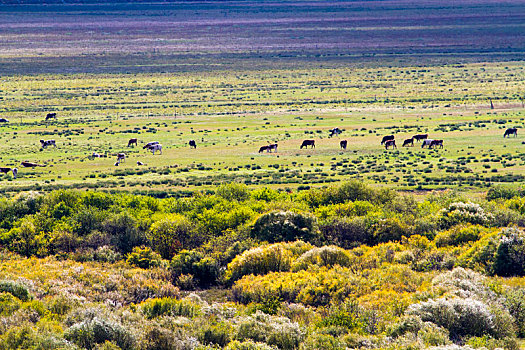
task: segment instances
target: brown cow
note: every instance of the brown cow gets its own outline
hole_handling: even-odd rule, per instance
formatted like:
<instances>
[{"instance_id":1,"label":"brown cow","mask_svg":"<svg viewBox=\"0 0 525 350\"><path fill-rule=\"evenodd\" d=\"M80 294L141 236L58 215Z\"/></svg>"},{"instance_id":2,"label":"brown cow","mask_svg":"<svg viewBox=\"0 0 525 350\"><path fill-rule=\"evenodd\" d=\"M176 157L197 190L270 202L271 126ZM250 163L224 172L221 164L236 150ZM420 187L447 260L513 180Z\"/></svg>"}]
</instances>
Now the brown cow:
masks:
<instances>
[{"instance_id":1,"label":"brown cow","mask_svg":"<svg viewBox=\"0 0 525 350\"><path fill-rule=\"evenodd\" d=\"M389 140L387 141L386 141L384 145L385 145L385 149L388 149L390 147L398 149L397 148L395 141L396 140Z\"/></svg>"},{"instance_id":2,"label":"brown cow","mask_svg":"<svg viewBox=\"0 0 525 350\"><path fill-rule=\"evenodd\" d=\"M136 138L131 138L128 142L128 147L132 146L133 145L138 145L138 139Z\"/></svg>"},{"instance_id":3,"label":"brown cow","mask_svg":"<svg viewBox=\"0 0 525 350\"><path fill-rule=\"evenodd\" d=\"M429 149L435 147L433 148L437 148L439 145L441 149L442 147L443 149L443 140L432 140L429 146Z\"/></svg>"}]
</instances>

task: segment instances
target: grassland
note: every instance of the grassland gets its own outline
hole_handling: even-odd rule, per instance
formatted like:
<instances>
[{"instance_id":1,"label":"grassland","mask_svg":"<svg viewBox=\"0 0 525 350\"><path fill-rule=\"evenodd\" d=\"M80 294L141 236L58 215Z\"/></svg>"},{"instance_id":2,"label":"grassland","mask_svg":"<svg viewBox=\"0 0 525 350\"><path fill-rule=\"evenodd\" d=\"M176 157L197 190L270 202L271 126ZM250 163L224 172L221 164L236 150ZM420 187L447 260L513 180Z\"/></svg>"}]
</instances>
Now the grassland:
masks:
<instances>
[{"instance_id":1,"label":"grassland","mask_svg":"<svg viewBox=\"0 0 525 350\"><path fill-rule=\"evenodd\" d=\"M356 178L379 184L392 184L401 189L430 189L460 186L483 188L493 183L511 183L522 180L525 161L521 133L518 138L503 139L503 131L509 127L523 127L525 118L521 87L525 76L524 65L520 62L421 67L296 69L205 73L95 74L9 76L3 77L1 115L11 121L1 126L2 132L0 150L2 166L19 166L25 160L40 163L47 167L21 170L16 180L9 174L2 177L4 193L21 189L92 188L148 190L171 192L194 188L206 188L230 181L244 182L251 185L296 188ZM401 147L402 140L417 133L428 133L431 138L444 139L445 148L441 150ZM164 145L163 154L154 156L142 149L141 144L157 139ZM379 145L382 135L396 134L398 151L387 151ZM276 154L258 153L259 146L275 141L280 145ZM302 139L316 139L315 150L298 150ZM56 139L58 148L41 149L39 139ZM114 164L118 151L127 153L128 159L117 168ZM328 130L335 126L345 130L340 137L329 138ZM43 122L45 115L52 111L58 112L58 121ZM127 148L127 141L133 137L139 138L139 147ZM347 151L339 150L340 139L349 140ZM106 154L108 158L88 159L93 152ZM187 143L191 139L197 140L197 150L189 149ZM136 161L142 161L146 166L137 166ZM490 109L489 97L496 108Z\"/></svg>"}]
</instances>

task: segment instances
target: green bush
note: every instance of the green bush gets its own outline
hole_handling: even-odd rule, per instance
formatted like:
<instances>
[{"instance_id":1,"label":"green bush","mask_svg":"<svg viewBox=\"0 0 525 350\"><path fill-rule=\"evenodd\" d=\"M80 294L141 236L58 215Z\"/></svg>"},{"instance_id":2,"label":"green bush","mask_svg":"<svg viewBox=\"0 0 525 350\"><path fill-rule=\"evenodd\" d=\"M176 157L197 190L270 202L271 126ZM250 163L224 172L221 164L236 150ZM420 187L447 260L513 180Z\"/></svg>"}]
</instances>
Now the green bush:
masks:
<instances>
[{"instance_id":1,"label":"green bush","mask_svg":"<svg viewBox=\"0 0 525 350\"><path fill-rule=\"evenodd\" d=\"M525 276L525 235L521 232L515 229L507 229L502 231L501 237L495 255L493 270L494 273L500 276Z\"/></svg>"},{"instance_id":2,"label":"green bush","mask_svg":"<svg viewBox=\"0 0 525 350\"><path fill-rule=\"evenodd\" d=\"M271 346L265 343L258 342L254 342L250 340L245 341L241 342L236 340L228 344L228 346L224 349L227 350L277 350L277 348L273 346Z\"/></svg>"},{"instance_id":3,"label":"green bush","mask_svg":"<svg viewBox=\"0 0 525 350\"><path fill-rule=\"evenodd\" d=\"M251 236L260 240L272 243L279 242L288 242L298 240L302 240L307 242L314 241L318 238L318 227L316 219L312 215L305 213L297 213L289 211L285 212L281 211L275 211L262 215L256 220L251 229Z\"/></svg>"},{"instance_id":4,"label":"green bush","mask_svg":"<svg viewBox=\"0 0 525 350\"><path fill-rule=\"evenodd\" d=\"M478 225L459 225L451 228L450 230L441 232L436 235L434 242L437 247L451 246L457 246L467 242L473 241L477 241L482 235L488 232L488 230L482 226Z\"/></svg>"},{"instance_id":5,"label":"green bush","mask_svg":"<svg viewBox=\"0 0 525 350\"><path fill-rule=\"evenodd\" d=\"M175 281L182 275L192 275L195 283L201 286L208 286L216 283L219 276L219 266L216 260L210 257L206 257L201 252L195 251L182 250L180 253L174 256L170 263L170 270L172 275L172 279Z\"/></svg>"},{"instance_id":6,"label":"green bush","mask_svg":"<svg viewBox=\"0 0 525 350\"><path fill-rule=\"evenodd\" d=\"M151 319L164 315L181 316L192 318L198 315L200 312L201 307L197 304L191 301L185 299L179 300L171 298L157 298L155 299L150 299L140 304L139 308L146 318Z\"/></svg>"},{"instance_id":7,"label":"green bush","mask_svg":"<svg viewBox=\"0 0 525 350\"><path fill-rule=\"evenodd\" d=\"M412 233L410 227L397 218L388 218L377 221L373 226L373 237L374 243L383 243L396 241L400 241L402 237L409 237Z\"/></svg>"},{"instance_id":8,"label":"green bush","mask_svg":"<svg viewBox=\"0 0 525 350\"><path fill-rule=\"evenodd\" d=\"M200 327L198 335L198 338L201 343L208 345L214 345L222 347L226 346L231 340L232 335L233 331L232 326L228 323L221 322L223 323L211 324L206 324Z\"/></svg>"},{"instance_id":9,"label":"green bush","mask_svg":"<svg viewBox=\"0 0 525 350\"><path fill-rule=\"evenodd\" d=\"M508 291L505 295L505 305L510 313L514 319L514 323L517 331L517 335L523 339L525 336L525 289L521 288L515 288Z\"/></svg>"},{"instance_id":10,"label":"green bush","mask_svg":"<svg viewBox=\"0 0 525 350\"><path fill-rule=\"evenodd\" d=\"M225 198L227 200L245 201L250 197L250 193L247 186L243 184L235 183L231 183L227 184L220 185L217 189L216 194L221 197Z\"/></svg>"},{"instance_id":11,"label":"green bush","mask_svg":"<svg viewBox=\"0 0 525 350\"><path fill-rule=\"evenodd\" d=\"M138 267L147 269L147 268L160 266L162 260L160 255L155 252L149 247L146 247L134 247L132 251L128 256L126 261L130 264Z\"/></svg>"},{"instance_id":12,"label":"green bush","mask_svg":"<svg viewBox=\"0 0 525 350\"><path fill-rule=\"evenodd\" d=\"M372 233L364 218L357 217L355 218L333 218L320 224L320 229L323 239L328 242L346 249L350 249L363 244L371 244L373 239Z\"/></svg>"},{"instance_id":13,"label":"green bush","mask_svg":"<svg viewBox=\"0 0 525 350\"><path fill-rule=\"evenodd\" d=\"M153 223L150 228L150 232L149 236L151 241L152 247L165 259L171 259L176 253L182 249L192 249L198 247L203 241L203 237L195 233L195 225L188 219L182 215L172 214Z\"/></svg>"}]
</instances>

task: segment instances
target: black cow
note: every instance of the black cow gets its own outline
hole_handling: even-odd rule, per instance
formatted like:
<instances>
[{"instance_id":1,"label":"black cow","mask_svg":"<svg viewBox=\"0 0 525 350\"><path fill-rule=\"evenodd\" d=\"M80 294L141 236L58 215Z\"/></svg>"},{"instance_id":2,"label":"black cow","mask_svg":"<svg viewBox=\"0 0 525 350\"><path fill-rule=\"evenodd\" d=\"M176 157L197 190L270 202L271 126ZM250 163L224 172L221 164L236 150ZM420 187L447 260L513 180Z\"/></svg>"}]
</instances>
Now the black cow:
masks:
<instances>
[{"instance_id":1,"label":"black cow","mask_svg":"<svg viewBox=\"0 0 525 350\"><path fill-rule=\"evenodd\" d=\"M340 143L340 148L346 150L348 142L347 140L341 140Z\"/></svg>"},{"instance_id":2,"label":"black cow","mask_svg":"<svg viewBox=\"0 0 525 350\"><path fill-rule=\"evenodd\" d=\"M394 135L386 135L388 136L384 136L382 139L381 144L382 146L385 142L389 141L394 140L395 136L394 138Z\"/></svg>"},{"instance_id":3,"label":"black cow","mask_svg":"<svg viewBox=\"0 0 525 350\"><path fill-rule=\"evenodd\" d=\"M138 145L138 139L136 138L131 138L128 142L128 147L132 146L133 145Z\"/></svg>"},{"instance_id":4,"label":"black cow","mask_svg":"<svg viewBox=\"0 0 525 350\"><path fill-rule=\"evenodd\" d=\"M8 119L4 118L0 118L0 123L7 123L10 121Z\"/></svg>"},{"instance_id":5,"label":"black cow","mask_svg":"<svg viewBox=\"0 0 525 350\"><path fill-rule=\"evenodd\" d=\"M311 146L311 148L315 148L315 140L304 140L301 145L300 148L300 149L307 148L309 147L307 146Z\"/></svg>"},{"instance_id":6,"label":"black cow","mask_svg":"<svg viewBox=\"0 0 525 350\"><path fill-rule=\"evenodd\" d=\"M414 135L413 138L417 141L426 140L428 138L428 134L417 134L419 135Z\"/></svg>"},{"instance_id":7,"label":"black cow","mask_svg":"<svg viewBox=\"0 0 525 350\"><path fill-rule=\"evenodd\" d=\"M510 137L511 135L515 135L513 136L517 137L517 128L508 128L505 132L503 137L505 138L506 137Z\"/></svg>"},{"instance_id":8,"label":"black cow","mask_svg":"<svg viewBox=\"0 0 525 350\"><path fill-rule=\"evenodd\" d=\"M18 171L18 169L16 168L4 167L0 167L0 172L6 174L9 172L12 172L14 178L16 179Z\"/></svg>"},{"instance_id":9,"label":"black cow","mask_svg":"<svg viewBox=\"0 0 525 350\"><path fill-rule=\"evenodd\" d=\"M409 145L414 146L414 139L413 137L409 139L405 139L402 146L404 147Z\"/></svg>"},{"instance_id":10,"label":"black cow","mask_svg":"<svg viewBox=\"0 0 525 350\"><path fill-rule=\"evenodd\" d=\"M272 152L273 149L276 153L277 152L278 144L271 144L269 145L268 146L267 152L268 150L268 152Z\"/></svg>"},{"instance_id":11,"label":"black cow","mask_svg":"<svg viewBox=\"0 0 525 350\"><path fill-rule=\"evenodd\" d=\"M55 119L56 121L57 117L56 113L48 113L46 116L45 120L54 119Z\"/></svg>"},{"instance_id":12,"label":"black cow","mask_svg":"<svg viewBox=\"0 0 525 350\"><path fill-rule=\"evenodd\" d=\"M195 140L190 140L189 143L190 148L192 148L196 149L197 145L196 147L196 143Z\"/></svg>"}]
</instances>

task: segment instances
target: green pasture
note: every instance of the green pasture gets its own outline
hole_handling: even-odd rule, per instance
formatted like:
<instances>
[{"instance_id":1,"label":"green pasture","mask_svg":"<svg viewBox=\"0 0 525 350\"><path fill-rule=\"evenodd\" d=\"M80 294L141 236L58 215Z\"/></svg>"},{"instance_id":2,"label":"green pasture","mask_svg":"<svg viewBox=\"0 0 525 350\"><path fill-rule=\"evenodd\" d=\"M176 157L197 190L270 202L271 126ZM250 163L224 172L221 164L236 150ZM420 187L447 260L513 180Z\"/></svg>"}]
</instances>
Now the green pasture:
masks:
<instances>
[{"instance_id":1,"label":"green pasture","mask_svg":"<svg viewBox=\"0 0 525 350\"><path fill-rule=\"evenodd\" d=\"M436 189L464 187L476 190L498 183L521 183L525 174L525 147L520 129L517 138L503 139L505 128L525 126L524 94L522 89L525 76L523 62L503 62L451 66L311 69L165 74L42 75L3 77L0 94L0 115L11 121L0 126L0 167L19 167L19 176L15 180L10 173L0 176L1 190L6 193L22 190L50 190L58 188L94 188L166 193L194 189L206 189L224 182L242 182L250 185L293 189L319 186L354 178L377 184L391 184L400 189ZM401 147L403 140L417 133L428 133L432 139L444 139L444 149L433 150L421 149L417 142L414 147ZM396 135L398 150L386 150L379 144L383 135ZM153 155L141 147L148 141L159 141L163 146L163 155ZM276 142L280 145L276 154L258 153L259 146ZM41 149L39 139L56 139L57 148ZM316 149L299 150L303 139L315 139ZM42 164L46 167L22 168L19 163L24 160ZM128 159L117 167L114 163L118 152L125 152ZM328 130L334 127L345 129L342 135L330 138ZM58 121L44 122L45 114L57 111ZM139 138L139 147L127 148L128 139ZM338 142L343 139L349 140L347 151L340 150ZM197 140L197 150L188 148L189 139ZM93 152L108 155L103 158L89 159ZM490 98L496 108L490 109ZM137 160L146 164L137 167Z\"/></svg>"}]
</instances>

